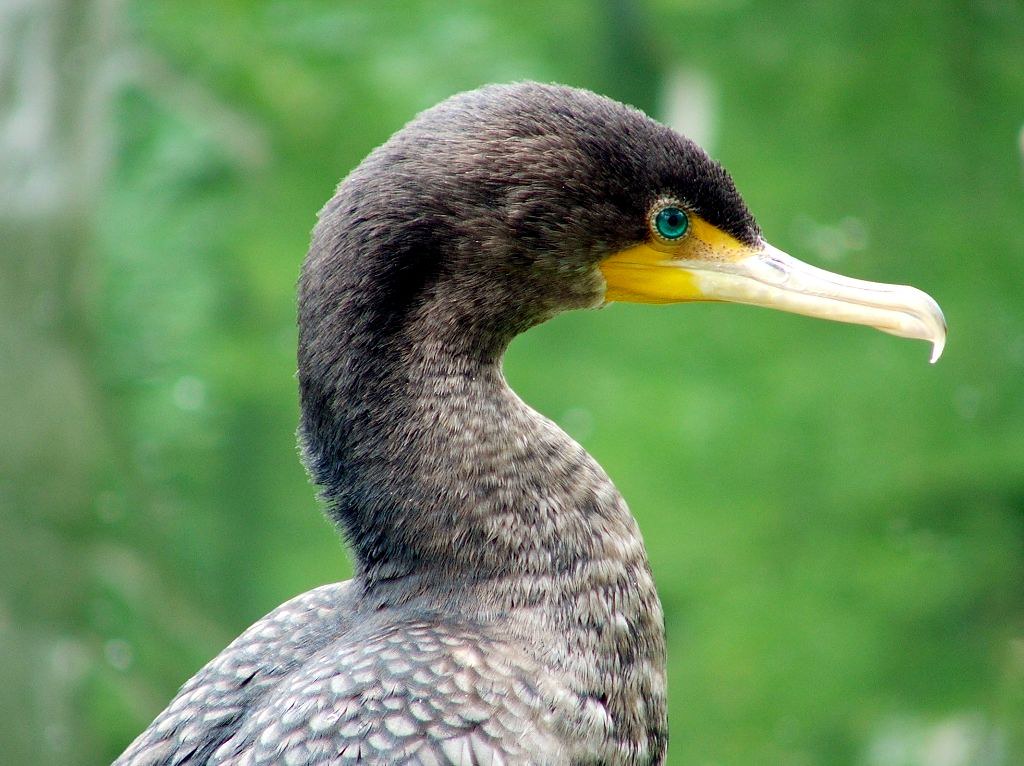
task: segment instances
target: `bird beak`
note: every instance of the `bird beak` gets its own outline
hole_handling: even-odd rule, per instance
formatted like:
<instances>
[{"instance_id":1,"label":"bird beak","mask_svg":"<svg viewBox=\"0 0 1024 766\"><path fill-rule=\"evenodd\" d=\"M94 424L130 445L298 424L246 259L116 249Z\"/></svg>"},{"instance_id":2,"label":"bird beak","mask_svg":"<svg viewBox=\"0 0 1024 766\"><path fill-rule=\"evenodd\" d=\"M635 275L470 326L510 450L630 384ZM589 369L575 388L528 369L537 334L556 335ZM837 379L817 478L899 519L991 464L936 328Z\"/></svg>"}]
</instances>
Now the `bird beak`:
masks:
<instances>
[{"instance_id":1,"label":"bird beak","mask_svg":"<svg viewBox=\"0 0 1024 766\"><path fill-rule=\"evenodd\" d=\"M605 259L599 266L607 284L606 300L651 303L666 303L690 301L722 301L761 306L823 319L866 325L897 336L929 341L932 345L931 363L939 359L946 341L946 324L939 306L927 293L909 286L877 283L844 277L806 264L763 241L755 247L744 245L703 221L696 221L692 241L685 246L669 246L654 242L630 248Z\"/></svg>"}]
</instances>

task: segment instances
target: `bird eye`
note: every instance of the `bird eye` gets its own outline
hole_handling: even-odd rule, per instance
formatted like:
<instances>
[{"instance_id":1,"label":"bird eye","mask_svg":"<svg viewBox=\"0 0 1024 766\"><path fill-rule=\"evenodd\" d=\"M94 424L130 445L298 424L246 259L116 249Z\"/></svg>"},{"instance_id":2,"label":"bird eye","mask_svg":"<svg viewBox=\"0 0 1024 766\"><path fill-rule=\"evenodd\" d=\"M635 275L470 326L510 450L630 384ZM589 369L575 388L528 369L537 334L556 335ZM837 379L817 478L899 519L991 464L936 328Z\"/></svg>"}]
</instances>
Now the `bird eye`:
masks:
<instances>
[{"instance_id":1,"label":"bird eye","mask_svg":"<svg viewBox=\"0 0 1024 766\"><path fill-rule=\"evenodd\" d=\"M685 211L673 205L668 205L657 210L653 217L653 223L656 233L662 238L668 240L676 240L683 236L689 228L689 220Z\"/></svg>"}]
</instances>

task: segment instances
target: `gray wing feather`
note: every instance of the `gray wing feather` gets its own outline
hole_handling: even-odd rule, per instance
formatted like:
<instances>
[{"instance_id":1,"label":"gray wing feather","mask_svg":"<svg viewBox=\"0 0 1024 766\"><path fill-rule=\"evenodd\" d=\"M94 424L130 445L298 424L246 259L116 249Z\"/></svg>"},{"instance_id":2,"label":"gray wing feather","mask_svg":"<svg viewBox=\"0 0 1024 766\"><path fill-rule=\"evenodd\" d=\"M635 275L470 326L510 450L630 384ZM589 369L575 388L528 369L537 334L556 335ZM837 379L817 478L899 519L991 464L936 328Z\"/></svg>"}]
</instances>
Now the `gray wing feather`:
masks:
<instances>
[{"instance_id":1,"label":"gray wing feather","mask_svg":"<svg viewBox=\"0 0 1024 766\"><path fill-rule=\"evenodd\" d=\"M470 765L563 764L577 761L566 750L581 732L564 731L564 721L579 720L580 699L564 690L528 656L477 626L461 626L420 619L373 628L353 627L350 583L321 587L289 601L250 628L184 685L165 711L129 747L114 766L216 766L384 764Z\"/></svg>"},{"instance_id":2,"label":"gray wing feather","mask_svg":"<svg viewBox=\"0 0 1024 766\"><path fill-rule=\"evenodd\" d=\"M550 690L537 687L538 667L499 643L482 639L478 633L423 622L391 627L342 647L331 647L280 686L213 755L209 763L219 766L256 766L264 764L380 764L413 763L475 766L481 764L566 763L553 726L556 713Z\"/></svg>"},{"instance_id":3,"label":"gray wing feather","mask_svg":"<svg viewBox=\"0 0 1024 766\"><path fill-rule=\"evenodd\" d=\"M346 607L353 597L350 582L322 586L290 600L253 625L187 682L167 707L115 762L113 766L181 766L207 763L213 751L238 730L250 708L313 655L348 628L342 619L351 611Z\"/></svg>"}]
</instances>

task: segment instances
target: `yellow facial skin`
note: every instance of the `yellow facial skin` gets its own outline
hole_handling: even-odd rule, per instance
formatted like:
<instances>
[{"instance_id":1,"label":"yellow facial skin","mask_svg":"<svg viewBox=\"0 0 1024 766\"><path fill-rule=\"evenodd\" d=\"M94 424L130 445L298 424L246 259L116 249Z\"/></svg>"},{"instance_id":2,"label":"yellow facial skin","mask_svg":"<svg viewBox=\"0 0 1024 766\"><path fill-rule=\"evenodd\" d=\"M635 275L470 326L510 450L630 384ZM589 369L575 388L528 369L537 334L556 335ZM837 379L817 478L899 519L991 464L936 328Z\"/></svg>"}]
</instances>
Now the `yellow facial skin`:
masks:
<instances>
[{"instance_id":1,"label":"yellow facial skin","mask_svg":"<svg viewBox=\"0 0 1024 766\"><path fill-rule=\"evenodd\" d=\"M667 303L695 301L728 301L772 308L810 316L867 325L894 335L925 340L933 343L932 363L941 356L946 336L945 320L936 302L928 294L909 286L883 284L848 278L808 265L762 241L755 247L746 245L689 211L689 228L678 240L666 241L652 232L647 242L626 249L603 260L599 267L605 281L607 302Z\"/></svg>"},{"instance_id":2,"label":"yellow facial skin","mask_svg":"<svg viewBox=\"0 0 1024 766\"><path fill-rule=\"evenodd\" d=\"M689 214L689 227L686 234L674 242L667 242L652 234L648 242L624 250L604 260L599 267L607 281L606 300L610 302L665 303L706 300L719 300L703 294L694 273L686 269L673 267L684 262L703 262L734 263L752 255L755 251L697 216Z\"/></svg>"}]
</instances>

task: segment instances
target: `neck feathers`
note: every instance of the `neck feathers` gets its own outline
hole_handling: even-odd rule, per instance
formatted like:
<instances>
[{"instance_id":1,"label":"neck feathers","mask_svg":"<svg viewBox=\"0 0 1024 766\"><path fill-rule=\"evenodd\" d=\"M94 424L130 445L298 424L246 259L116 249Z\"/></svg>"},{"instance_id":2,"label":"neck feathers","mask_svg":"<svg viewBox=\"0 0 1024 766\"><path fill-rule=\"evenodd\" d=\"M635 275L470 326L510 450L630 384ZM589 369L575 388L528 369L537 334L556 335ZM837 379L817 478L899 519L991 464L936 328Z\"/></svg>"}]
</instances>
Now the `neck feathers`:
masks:
<instances>
[{"instance_id":1,"label":"neck feathers","mask_svg":"<svg viewBox=\"0 0 1024 766\"><path fill-rule=\"evenodd\" d=\"M637 526L616 489L595 461L563 431L523 403L505 383L499 362L505 347L520 326L497 332L473 318L473 299L442 301L436 293L438 271L424 270L397 293L372 282L364 264L349 264L343 277L338 268L325 268L316 238L300 287L299 377L302 402L301 437L309 470L322 489L328 513L344 532L353 549L362 596L371 606L421 607L466 619L500 620L502 630L552 668L567 674L578 693L598 699L616 723L618 737L663 748L665 713L663 617Z\"/></svg>"}]
</instances>

